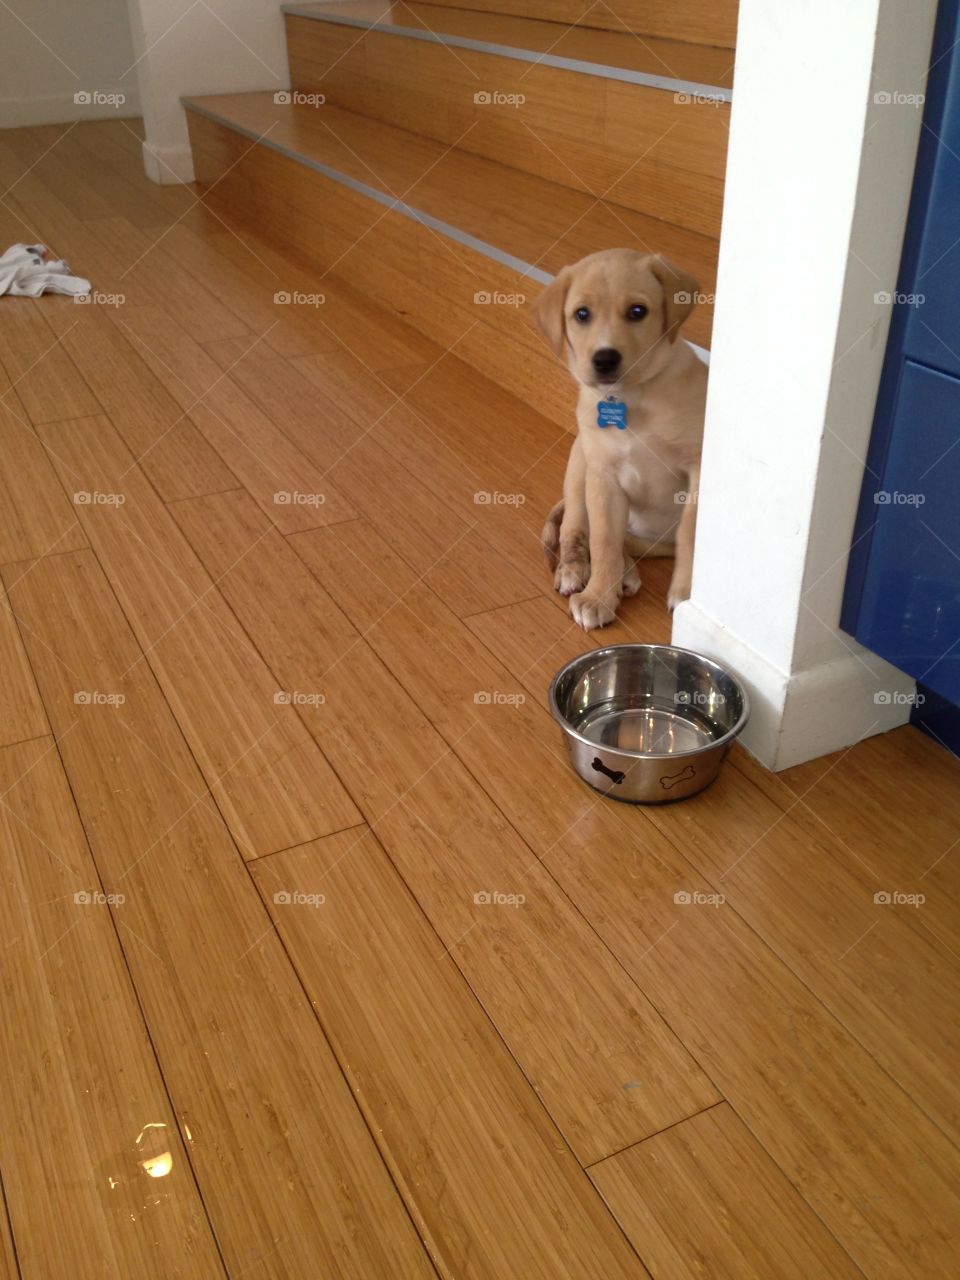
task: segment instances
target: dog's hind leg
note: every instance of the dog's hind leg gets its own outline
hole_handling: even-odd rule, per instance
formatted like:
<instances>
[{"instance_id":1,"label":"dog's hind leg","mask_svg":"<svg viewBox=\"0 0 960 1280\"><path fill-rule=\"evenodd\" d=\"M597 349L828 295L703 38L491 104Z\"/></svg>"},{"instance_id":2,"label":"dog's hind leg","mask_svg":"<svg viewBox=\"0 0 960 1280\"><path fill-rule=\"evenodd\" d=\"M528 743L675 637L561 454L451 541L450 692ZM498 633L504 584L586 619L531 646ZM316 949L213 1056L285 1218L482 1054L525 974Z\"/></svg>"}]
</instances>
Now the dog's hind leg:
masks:
<instances>
[{"instance_id":1,"label":"dog's hind leg","mask_svg":"<svg viewBox=\"0 0 960 1280\"><path fill-rule=\"evenodd\" d=\"M560 557L554 580L555 589L563 596L569 596L584 589L590 577L589 542L587 533L578 529L565 536L561 534Z\"/></svg>"},{"instance_id":2,"label":"dog's hind leg","mask_svg":"<svg viewBox=\"0 0 960 1280\"><path fill-rule=\"evenodd\" d=\"M551 571L555 570L559 557L560 532L564 511L564 502L562 498L551 510L548 515L541 534L541 539L546 566Z\"/></svg>"},{"instance_id":3,"label":"dog's hind leg","mask_svg":"<svg viewBox=\"0 0 960 1280\"><path fill-rule=\"evenodd\" d=\"M542 540L545 562L548 569L555 572L554 581L555 589L565 596L582 589L589 577L588 535L577 531L562 533L562 524L566 505L562 500L554 506L549 514L542 533Z\"/></svg>"},{"instance_id":4,"label":"dog's hind leg","mask_svg":"<svg viewBox=\"0 0 960 1280\"><path fill-rule=\"evenodd\" d=\"M572 446L564 482L564 493L558 537L558 559L554 581L555 590L565 597L584 590L590 576L589 527L585 496L585 468L578 438Z\"/></svg>"},{"instance_id":5,"label":"dog's hind leg","mask_svg":"<svg viewBox=\"0 0 960 1280\"><path fill-rule=\"evenodd\" d=\"M624 570L622 584L622 594L627 597L631 597L637 594L641 588L642 582L635 560L629 553L625 551L624 558Z\"/></svg>"}]
</instances>

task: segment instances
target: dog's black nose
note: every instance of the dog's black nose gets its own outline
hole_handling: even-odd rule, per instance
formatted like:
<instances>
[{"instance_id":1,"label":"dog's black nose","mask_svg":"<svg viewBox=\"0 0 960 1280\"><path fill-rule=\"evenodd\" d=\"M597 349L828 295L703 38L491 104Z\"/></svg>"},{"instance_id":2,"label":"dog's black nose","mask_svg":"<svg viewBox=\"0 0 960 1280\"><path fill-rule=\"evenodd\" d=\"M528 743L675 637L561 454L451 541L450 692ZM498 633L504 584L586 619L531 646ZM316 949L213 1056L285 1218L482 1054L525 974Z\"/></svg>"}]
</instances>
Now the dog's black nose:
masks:
<instances>
[{"instance_id":1,"label":"dog's black nose","mask_svg":"<svg viewBox=\"0 0 960 1280\"><path fill-rule=\"evenodd\" d=\"M596 372L601 375L610 375L616 371L621 362L621 353L615 349L609 348L603 348L597 350L592 357L592 362Z\"/></svg>"}]
</instances>

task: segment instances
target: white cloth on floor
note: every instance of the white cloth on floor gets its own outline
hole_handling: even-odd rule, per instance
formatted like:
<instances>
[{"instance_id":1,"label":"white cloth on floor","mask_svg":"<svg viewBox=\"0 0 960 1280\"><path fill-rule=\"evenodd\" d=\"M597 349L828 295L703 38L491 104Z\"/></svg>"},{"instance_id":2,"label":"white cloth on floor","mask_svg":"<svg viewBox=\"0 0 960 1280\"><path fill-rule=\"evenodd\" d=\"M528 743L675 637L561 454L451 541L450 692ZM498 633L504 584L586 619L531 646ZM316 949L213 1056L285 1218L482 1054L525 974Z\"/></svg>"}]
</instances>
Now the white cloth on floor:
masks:
<instances>
[{"instance_id":1,"label":"white cloth on floor","mask_svg":"<svg viewBox=\"0 0 960 1280\"><path fill-rule=\"evenodd\" d=\"M37 297L46 291L71 295L85 295L91 291L90 281L70 275L69 264L63 260L51 259L45 246L16 244L0 256L0 295L8 293L15 296Z\"/></svg>"}]
</instances>

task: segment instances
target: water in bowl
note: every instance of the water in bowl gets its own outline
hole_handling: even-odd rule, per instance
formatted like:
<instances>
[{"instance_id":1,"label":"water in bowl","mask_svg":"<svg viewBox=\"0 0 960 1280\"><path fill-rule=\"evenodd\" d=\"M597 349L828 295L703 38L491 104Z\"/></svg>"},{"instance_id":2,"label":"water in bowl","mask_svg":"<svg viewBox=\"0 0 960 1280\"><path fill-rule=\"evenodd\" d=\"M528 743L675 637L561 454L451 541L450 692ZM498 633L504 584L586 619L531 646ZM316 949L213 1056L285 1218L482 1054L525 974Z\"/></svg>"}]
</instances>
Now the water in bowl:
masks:
<instances>
[{"instance_id":1,"label":"water in bowl","mask_svg":"<svg viewBox=\"0 0 960 1280\"><path fill-rule=\"evenodd\" d=\"M666 755L703 749L723 735L724 729L699 707L686 704L668 707L647 703L638 706L636 698L625 696L587 707L575 726L582 735L599 746L654 755Z\"/></svg>"}]
</instances>

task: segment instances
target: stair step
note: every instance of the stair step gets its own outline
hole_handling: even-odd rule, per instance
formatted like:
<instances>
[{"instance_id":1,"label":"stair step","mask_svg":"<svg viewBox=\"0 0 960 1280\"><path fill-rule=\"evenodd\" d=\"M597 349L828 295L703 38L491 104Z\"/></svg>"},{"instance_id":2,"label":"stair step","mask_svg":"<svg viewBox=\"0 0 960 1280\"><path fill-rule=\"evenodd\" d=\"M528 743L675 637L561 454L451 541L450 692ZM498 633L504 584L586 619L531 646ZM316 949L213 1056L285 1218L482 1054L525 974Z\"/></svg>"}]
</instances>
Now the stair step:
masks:
<instances>
[{"instance_id":1,"label":"stair step","mask_svg":"<svg viewBox=\"0 0 960 1280\"><path fill-rule=\"evenodd\" d=\"M185 100L188 110L215 121L448 238L543 285L566 264L600 248L619 246L660 253L680 263L698 279L703 293L713 297L718 246L713 239L606 201L599 201L567 188L340 108L278 104L269 92L211 96ZM711 305L707 302L690 319L698 342L709 337Z\"/></svg>"},{"instance_id":2,"label":"stair step","mask_svg":"<svg viewBox=\"0 0 960 1280\"><path fill-rule=\"evenodd\" d=\"M600 248L623 246L659 252L685 266L712 298L718 244L709 238L388 125L333 107L277 103L270 92L210 97L186 101L198 181L209 189L204 199L226 218L244 223L315 268L334 272L446 347L461 334L455 353L543 412L568 425L571 399L567 378L535 328L521 296L529 301L563 265ZM694 343L708 343L712 306L697 306L684 332Z\"/></svg>"},{"instance_id":3,"label":"stair step","mask_svg":"<svg viewBox=\"0 0 960 1280\"><path fill-rule=\"evenodd\" d=\"M730 52L606 31L572 29L561 24L417 4L387 7L382 0L349 0L345 3L287 7L286 23L291 82L297 90L323 94L329 103L537 175L717 238L719 234L730 105Z\"/></svg>"},{"instance_id":4,"label":"stair step","mask_svg":"<svg viewBox=\"0 0 960 1280\"><path fill-rule=\"evenodd\" d=\"M655 37L641 38L623 29L612 31L554 21L420 3L389 4L386 0L339 0L335 3L282 4L283 14L363 30L375 30L392 35L507 57L516 60L669 90L709 95L721 101L730 101L733 61L730 50Z\"/></svg>"},{"instance_id":5,"label":"stair step","mask_svg":"<svg viewBox=\"0 0 960 1280\"><path fill-rule=\"evenodd\" d=\"M599 0L436 0L437 7L458 11L463 9L546 19L559 23L622 31L732 49L735 45L738 0L618 0L612 5Z\"/></svg>"}]
</instances>

